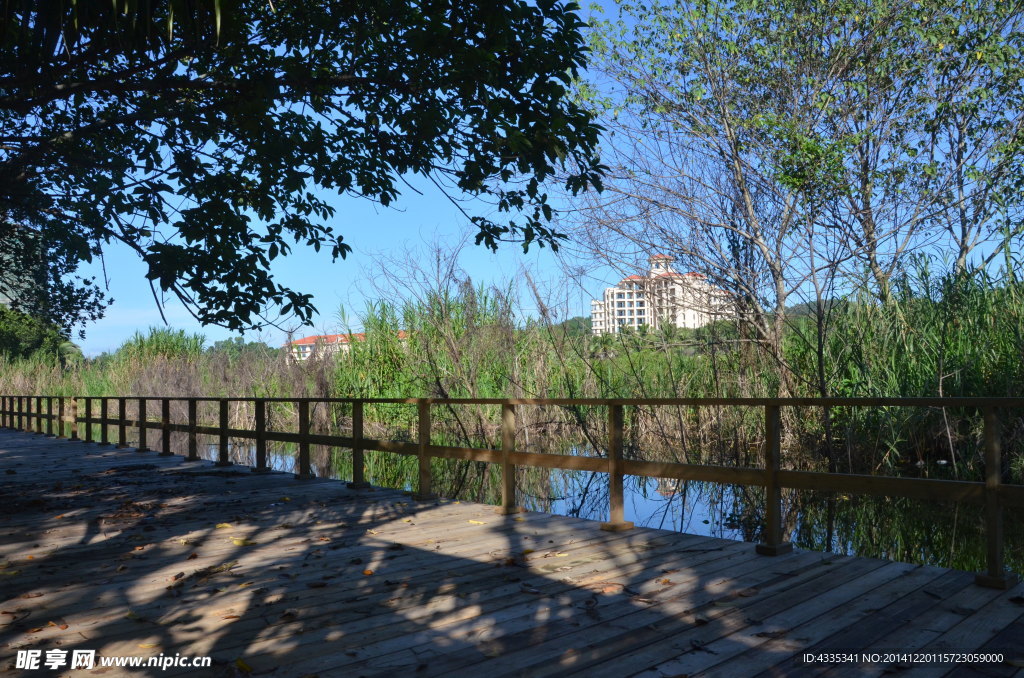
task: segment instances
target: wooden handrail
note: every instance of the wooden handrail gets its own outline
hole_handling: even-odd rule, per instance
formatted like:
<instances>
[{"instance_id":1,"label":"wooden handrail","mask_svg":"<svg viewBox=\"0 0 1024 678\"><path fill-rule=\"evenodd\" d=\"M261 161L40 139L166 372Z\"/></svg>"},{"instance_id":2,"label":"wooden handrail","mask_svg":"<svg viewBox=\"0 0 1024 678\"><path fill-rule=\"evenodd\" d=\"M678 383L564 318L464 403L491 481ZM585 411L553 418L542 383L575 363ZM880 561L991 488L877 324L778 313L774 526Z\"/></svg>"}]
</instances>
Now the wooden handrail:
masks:
<instances>
[{"instance_id":1,"label":"wooden handrail","mask_svg":"<svg viewBox=\"0 0 1024 678\"><path fill-rule=\"evenodd\" d=\"M230 438L255 440L258 472L266 472L266 443L270 441L298 443L298 479L312 478L310 444L353 449L353 488L365 487L364 451L385 451L418 457L417 498L432 499L431 460L436 457L497 463L502 466L502 502L499 513L516 513L515 466L526 466L609 473L610 520L601 527L619 531L633 526L624 520L623 479L625 475L691 480L765 487L766 521L757 551L768 556L786 553L792 548L783 537L781 495L782 488L978 503L985 506L987 572L976 576L978 585L1006 589L1016 581L1004 568L1003 512L1006 506L1024 507L1024 485L1004 483L996 408L1024 409L1024 398L668 398L646 399L510 398L235 398L130 396L137 401L137 419L127 419L126 396L118 396L117 418L109 418L108 396L0 396L0 426L41 434L63 437L68 423L71 440L78 440L78 424L85 424L84 443L93 441L93 425L100 426L100 444L108 444L107 427L117 426L119 448L127 445L126 428L138 429L138 452L146 451L147 430L159 429L162 453L169 454L172 431L188 434L188 460L198 460L196 435L213 435L219 438L217 466L232 465L227 444ZM984 418L985 481L981 482L785 470L781 466L781 407L943 407L981 410ZM763 407L766 445L764 469L631 460L623 458L623 408L627 406ZM533 405L608 407L608 455L595 457L516 452L516 407ZM433 445L431 439L431 405L501 405L501 448L495 449ZM366 404L413 404L417 406L417 441L407 442L366 439L362 428ZM349 436L314 433L310 429L311 404L352 404L353 435ZM267 430L266 411L267 403L294 403L298 410L298 432ZM256 414L252 430L229 428L229 403L253 402ZM196 408L201 401L219 404L217 426L200 425ZM171 402L187 402L188 422L176 423L171 420ZM152 422L146 415L148 399L161 401L160 419ZM92 400L100 400L100 417L93 417Z\"/></svg>"}]
</instances>

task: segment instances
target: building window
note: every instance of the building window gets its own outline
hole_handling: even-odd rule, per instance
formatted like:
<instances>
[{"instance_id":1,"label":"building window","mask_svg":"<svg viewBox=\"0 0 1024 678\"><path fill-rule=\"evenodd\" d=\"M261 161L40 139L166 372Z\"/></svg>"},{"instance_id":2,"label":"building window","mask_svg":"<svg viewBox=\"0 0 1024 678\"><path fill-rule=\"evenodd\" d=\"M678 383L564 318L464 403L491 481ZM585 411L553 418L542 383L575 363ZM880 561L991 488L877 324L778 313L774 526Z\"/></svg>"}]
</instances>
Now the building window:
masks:
<instances>
[{"instance_id":1,"label":"building window","mask_svg":"<svg viewBox=\"0 0 1024 678\"><path fill-rule=\"evenodd\" d=\"M616 296L617 299L623 299L624 297L624 293L617 293Z\"/></svg>"}]
</instances>

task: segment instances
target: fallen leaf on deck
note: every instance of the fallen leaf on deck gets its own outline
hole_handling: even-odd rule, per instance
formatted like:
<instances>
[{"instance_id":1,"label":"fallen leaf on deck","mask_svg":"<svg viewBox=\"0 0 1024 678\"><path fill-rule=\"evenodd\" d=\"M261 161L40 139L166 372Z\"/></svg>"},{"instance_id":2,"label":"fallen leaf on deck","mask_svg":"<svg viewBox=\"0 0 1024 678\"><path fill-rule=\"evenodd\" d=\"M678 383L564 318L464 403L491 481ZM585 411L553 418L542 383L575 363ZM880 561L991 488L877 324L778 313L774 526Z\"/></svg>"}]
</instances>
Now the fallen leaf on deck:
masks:
<instances>
[{"instance_id":1,"label":"fallen leaf on deck","mask_svg":"<svg viewBox=\"0 0 1024 678\"><path fill-rule=\"evenodd\" d=\"M196 552L192 552L187 558L187 560L192 560L198 558L198 554Z\"/></svg>"},{"instance_id":2,"label":"fallen leaf on deck","mask_svg":"<svg viewBox=\"0 0 1024 678\"><path fill-rule=\"evenodd\" d=\"M482 521L472 520L468 520L469 523L478 525L482 525L486 524L486 523Z\"/></svg>"},{"instance_id":3,"label":"fallen leaf on deck","mask_svg":"<svg viewBox=\"0 0 1024 678\"><path fill-rule=\"evenodd\" d=\"M370 576L374 574L374 571L369 569L367 569L363 571L363 575L368 576Z\"/></svg>"},{"instance_id":4,"label":"fallen leaf on deck","mask_svg":"<svg viewBox=\"0 0 1024 678\"><path fill-rule=\"evenodd\" d=\"M232 539L233 544L237 546L250 546L255 545L258 543L253 541L243 538L236 537Z\"/></svg>"},{"instance_id":5,"label":"fallen leaf on deck","mask_svg":"<svg viewBox=\"0 0 1024 678\"><path fill-rule=\"evenodd\" d=\"M138 645L138 647L146 649L158 648L158 644L154 643L143 643Z\"/></svg>"},{"instance_id":6,"label":"fallen leaf on deck","mask_svg":"<svg viewBox=\"0 0 1024 678\"><path fill-rule=\"evenodd\" d=\"M221 529L230 528L234 527L229 523L220 523L216 525L216 529Z\"/></svg>"},{"instance_id":7,"label":"fallen leaf on deck","mask_svg":"<svg viewBox=\"0 0 1024 678\"><path fill-rule=\"evenodd\" d=\"M280 499L280 501L286 502L290 502L291 500L291 498L286 496L282 496Z\"/></svg>"},{"instance_id":8,"label":"fallen leaf on deck","mask_svg":"<svg viewBox=\"0 0 1024 678\"><path fill-rule=\"evenodd\" d=\"M227 620L235 619L239 619L241 617L238 615L229 615L222 617L222 619Z\"/></svg>"},{"instance_id":9,"label":"fallen leaf on deck","mask_svg":"<svg viewBox=\"0 0 1024 678\"><path fill-rule=\"evenodd\" d=\"M252 673L253 669L243 660L241 658L237 658L234 663L236 667L241 671L248 674Z\"/></svg>"}]
</instances>

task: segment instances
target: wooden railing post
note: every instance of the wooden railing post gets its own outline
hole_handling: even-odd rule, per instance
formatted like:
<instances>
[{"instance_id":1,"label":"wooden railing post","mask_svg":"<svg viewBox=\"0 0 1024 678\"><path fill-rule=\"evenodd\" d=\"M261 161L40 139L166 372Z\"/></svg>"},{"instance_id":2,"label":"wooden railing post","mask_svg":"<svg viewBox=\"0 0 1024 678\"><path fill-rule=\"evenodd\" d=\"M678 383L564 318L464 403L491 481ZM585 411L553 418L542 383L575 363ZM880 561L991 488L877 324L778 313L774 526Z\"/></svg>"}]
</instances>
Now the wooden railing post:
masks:
<instances>
[{"instance_id":1,"label":"wooden railing post","mask_svg":"<svg viewBox=\"0 0 1024 678\"><path fill-rule=\"evenodd\" d=\"M58 405L57 424L58 426L56 438L61 439L65 438L65 422L66 418L65 405L65 396L58 396Z\"/></svg>"},{"instance_id":2,"label":"wooden railing post","mask_svg":"<svg viewBox=\"0 0 1024 678\"><path fill-rule=\"evenodd\" d=\"M147 398L138 398L138 428L139 442L136 452L145 452L149 451L147 443Z\"/></svg>"},{"instance_id":3,"label":"wooden railing post","mask_svg":"<svg viewBox=\"0 0 1024 678\"><path fill-rule=\"evenodd\" d=\"M232 465L229 454L228 444L229 444L228 426L229 420L229 402L226 398L219 401L219 430L218 453L218 460L215 465L218 467L227 467Z\"/></svg>"},{"instance_id":4,"label":"wooden railing post","mask_svg":"<svg viewBox=\"0 0 1024 678\"><path fill-rule=\"evenodd\" d=\"M610 512L609 521L601 524L600 529L607 531L624 531L634 528L634 523L624 519L624 478L623 439L624 419L623 406L619 404L610 404L608 414L608 463Z\"/></svg>"},{"instance_id":5,"label":"wooden railing post","mask_svg":"<svg viewBox=\"0 0 1024 678\"><path fill-rule=\"evenodd\" d=\"M79 440L78 429L78 397L72 396L70 400L70 435L69 439L73 441Z\"/></svg>"},{"instance_id":6,"label":"wooden railing post","mask_svg":"<svg viewBox=\"0 0 1024 678\"><path fill-rule=\"evenodd\" d=\"M105 446L109 444L108 417L109 415L108 401L108 397L100 397L100 444Z\"/></svg>"},{"instance_id":7,"label":"wooden railing post","mask_svg":"<svg viewBox=\"0 0 1024 678\"><path fill-rule=\"evenodd\" d=\"M8 396L4 396L0 395L0 427L4 428L8 428Z\"/></svg>"},{"instance_id":8,"label":"wooden railing post","mask_svg":"<svg viewBox=\"0 0 1024 678\"><path fill-rule=\"evenodd\" d=\"M255 398L254 405L255 441L256 465L252 468L252 472L257 473L268 473L270 469L267 464L266 451L267 453L266 440L266 401L261 398Z\"/></svg>"},{"instance_id":9,"label":"wooden railing post","mask_svg":"<svg viewBox=\"0 0 1024 678\"><path fill-rule=\"evenodd\" d=\"M774 556L792 552L792 544L784 541L782 525L782 512L781 489L778 483L778 472L780 468L781 446L781 414L779 405L766 405L765 410L765 506L766 522L762 534L762 541L755 546L757 554Z\"/></svg>"},{"instance_id":10,"label":"wooden railing post","mask_svg":"<svg viewBox=\"0 0 1024 678\"><path fill-rule=\"evenodd\" d=\"M510 457L515 452L516 434L516 414L514 405L506 403L502 405L502 444L501 448L502 498L502 505L497 509L497 513L504 515L519 513L524 510L516 504L516 468Z\"/></svg>"},{"instance_id":11,"label":"wooden railing post","mask_svg":"<svg viewBox=\"0 0 1024 678\"><path fill-rule=\"evenodd\" d=\"M47 396L46 416L47 420L46 425L46 434L52 438L54 435L53 396Z\"/></svg>"},{"instance_id":12,"label":"wooden railing post","mask_svg":"<svg viewBox=\"0 0 1024 678\"><path fill-rule=\"evenodd\" d=\"M199 461L197 441L197 400L189 397L187 406L188 410L188 453L186 459L188 461Z\"/></svg>"},{"instance_id":13,"label":"wooden railing post","mask_svg":"<svg viewBox=\"0 0 1024 678\"><path fill-rule=\"evenodd\" d=\"M428 501L436 498L432 491L431 459L428 450L431 439L431 423L430 402L425 399L419 399L417 403L418 415L418 484L417 489L412 495L415 500Z\"/></svg>"},{"instance_id":14,"label":"wooden railing post","mask_svg":"<svg viewBox=\"0 0 1024 678\"><path fill-rule=\"evenodd\" d=\"M43 435L44 431L43 427L44 425L43 408L42 403L43 399L42 396L35 396L35 410L36 414L35 423L35 431L37 435Z\"/></svg>"},{"instance_id":15,"label":"wooden railing post","mask_svg":"<svg viewBox=\"0 0 1024 678\"><path fill-rule=\"evenodd\" d=\"M368 489L370 485L365 478L365 454L363 446L364 430L364 404L362 400L353 401L352 420L352 432L353 444L352 448L353 480L346 485L351 489Z\"/></svg>"},{"instance_id":16,"label":"wooden railing post","mask_svg":"<svg viewBox=\"0 0 1024 678\"><path fill-rule=\"evenodd\" d=\"M161 398L161 450L158 456L172 456L171 445L170 416L170 398Z\"/></svg>"},{"instance_id":17,"label":"wooden railing post","mask_svg":"<svg viewBox=\"0 0 1024 678\"><path fill-rule=\"evenodd\" d=\"M976 583L981 586L1005 590L1016 584L1017 578L1006 571L1004 565L1004 533L1002 503L1000 488L1002 481L1002 470L1001 438L996 411L991 407L985 407L984 413L985 498L985 519L987 563L987 573L976 575Z\"/></svg>"},{"instance_id":18,"label":"wooden railing post","mask_svg":"<svg viewBox=\"0 0 1024 678\"><path fill-rule=\"evenodd\" d=\"M126 398L122 397L118 397L118 442L116 448L123 449L127 447L127 419Z\"/></svg>"},{"instance_id":19,"label":"wooden railing post","mask_svg":"<svg viewBox=\"0 0 1024 678\"><path fill-rule=\"evenodd\" d=\"M92 418L92 398L87 396L84 400L84 443L93 443Z\"/></svg>"},{"instance_id":20,"label":"wooden railing post","mask_svg":"<svg viewBox=\"0 0 1024 678\"><path fill-rule=\"evenodd\" d=\"M298 457L299 467L298 472L295 477L300 480L307 480L315 477L311 469L310 456L310 445L308 439L310 428L309 399L302 399L297 402L298 407L299 451Z\"/></svg>"}]
</instances>

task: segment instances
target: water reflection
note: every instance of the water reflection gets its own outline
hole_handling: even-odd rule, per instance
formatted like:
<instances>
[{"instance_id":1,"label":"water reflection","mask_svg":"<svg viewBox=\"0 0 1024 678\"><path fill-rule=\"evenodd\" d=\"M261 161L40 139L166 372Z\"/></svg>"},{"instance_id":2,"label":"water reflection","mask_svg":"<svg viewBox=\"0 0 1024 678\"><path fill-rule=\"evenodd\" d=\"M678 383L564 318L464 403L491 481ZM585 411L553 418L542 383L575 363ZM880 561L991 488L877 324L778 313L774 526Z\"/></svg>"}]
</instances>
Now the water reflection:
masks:
<instances>
[{"instance_id":1,"label":"water reflection","mask_svg":"<svg viewBox=\"0 0 1024 678\"><path fill-rule=\"evenodd\" d=\"M881 558L974 571L984 570L985 544L981 506L880 497L852 497L840 494L790 491L784 495L785 528L793 544L806 549ZM763 523L763 491L759 488L627 476L624 487L625 519L641 526L742 541L758 541ZM530 510L600 521L609 520L607 473L534 468L518 468L519 504ZM479 462L474 482L465 483L465 475L454 471L459 463L435 460L435 489L452 498L496 504L500 502L496 467ZM367 456L367 480L375 485L410 490L416 476L416 458L373 453ZM1006 564L1017 573L1024 569L1024 521L1016 512L1006 512ZM351 459L348 453L334 454L313 450L312 463L316 476L347 480L351 479ZM286 449L268 450L267 463L274 471L296 473L296 451ZM255 448L239 444L229 449L234 462L255 466ZM217 444L206 447L208 459L217 459Z\"/></svg>"}]
</instances>

